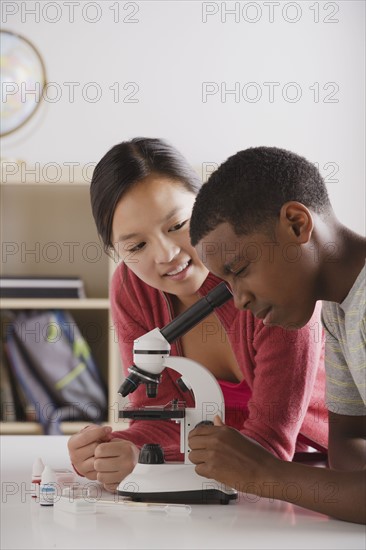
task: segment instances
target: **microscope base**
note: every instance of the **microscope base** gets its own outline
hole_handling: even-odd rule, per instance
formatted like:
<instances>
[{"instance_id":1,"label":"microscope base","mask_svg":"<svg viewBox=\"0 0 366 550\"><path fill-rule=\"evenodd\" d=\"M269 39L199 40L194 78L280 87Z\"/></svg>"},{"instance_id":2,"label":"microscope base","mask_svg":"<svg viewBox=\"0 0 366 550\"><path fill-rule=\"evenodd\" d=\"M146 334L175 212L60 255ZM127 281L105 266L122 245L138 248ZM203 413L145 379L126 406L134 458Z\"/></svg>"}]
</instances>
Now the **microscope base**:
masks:
<instances>
[{"instance_id":1,"label":"microscope base","mask_svg":"<svg viewBox=\"0 0 366 550\"><path fill-rule=\"evenodd\" d=\"M237 491L215 481L198 475L193 464L179 463L150 464L137 464L132 473L123 480L118 486L117 493L134 501L184 503L207 504L228 504L230 500L238 499Z\"/></svg>"}]
</instances>

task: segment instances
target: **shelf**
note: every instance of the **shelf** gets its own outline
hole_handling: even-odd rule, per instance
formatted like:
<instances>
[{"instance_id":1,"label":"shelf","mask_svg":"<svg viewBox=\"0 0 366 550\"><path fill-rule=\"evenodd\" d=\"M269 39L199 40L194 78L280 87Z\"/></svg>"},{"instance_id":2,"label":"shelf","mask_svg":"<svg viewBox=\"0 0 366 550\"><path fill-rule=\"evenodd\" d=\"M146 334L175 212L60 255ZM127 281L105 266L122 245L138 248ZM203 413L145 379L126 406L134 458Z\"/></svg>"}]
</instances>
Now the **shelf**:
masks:
<instances>
[{"instance_id":1,"label":"shelf","mask_svg":"<svg viewBox=\"0 0 366 550\"><path fill-rule=\"evenodd\" d=\"M1 270L3 276L14 277L18 276L67 277L76 277L83 281L87 298L108 299L109 266L110 260L106 255L96 229L90 205L89 188L83 185L34 185L28 184L23 186L17 185L0 185L1 198L1 236L3 256Z\"/></svg>"},{"instance_id":2,"label":"shelf","mask_svg":"<svg viewBox=\"0 0 366 550\"><path fill-rule=\"evenodd\" d=\"M0 422L0 434L3 435L13 435L11 434L17 435L22 434L29 435L42 434L43 432L40 425L34 422L23 422L20 421L16 422Z\"/></svg>"},{"instance_id":3,"label":"shelf","mask_svg":"<svg viewBox=\"0 0 366 550\"><path fill-rule=\"evenodd\" d=\"M91 310L96 309L109 309L109 299L98 298L94 299L48 299L35 298L31 299L7 298L2 298L0 301L0 308L3 309L74 309L87 309Z\"/></svg>"},{"instance_id":4,"label":"shelf","mask_svg":"<svg viewBox=\"0 0 366 550\"><path fill-rule=\"evenodd\" d=\"M8 434L19 434L32 435L43 434L42 428L40 424L36 422L0 422L0 433L5 435ZM79 431L90 423L86 422L62 422L61 425L62 432L65 434L71 434L75 433ZM103 423L103 425L107 425L107 423Z\"/></svg>"},{"instance_id":5,"label":"shelf","mask_svg":"<svg viewBox=\"0 0 366 550\"><path fill-rule=\"evenodd\" d=\"M44 434L40 424L36 422L25 422L19 421L17 422L0 422L0 435L39 435ZM62 422L61 425L62 434L69 435L76 433L88 425L92 424L92 422ZM124 422L115 423L111 422L102 422L101 426L112 426L113 431L122 431L128 427L128 423Z\"/></svg>"},{"instance_id":6,"label":"shelf","mask_svg":"<svg viewBox=\"0 0 366 550\"><path fill-rule=\"evenodd\" d=\"M118 421L118 412L122 399L117 393L123 377L117 337L111 316L109 294L109 284L116 265L105 253L95 225L90 202L90 181L94 167L91 162L85 165L79 163L72 167L66 162L58 165L51 163L44 165L37 163L31 166L22 161L16 162L0 162L0 232L3 255L1 270L1 276L77 277L83 281L87 299L47 298L0 298L0 310L13 310L14 316L22 310L69 310L89 347L108 389L108 415L105 425L111 425L116 429L124 429L127 425ZM0 422L0 434L42 434L42 429L38 422ZM63 422L60 427L65 434L75 433L91 422Z\"/></svg>"}]
</instances>

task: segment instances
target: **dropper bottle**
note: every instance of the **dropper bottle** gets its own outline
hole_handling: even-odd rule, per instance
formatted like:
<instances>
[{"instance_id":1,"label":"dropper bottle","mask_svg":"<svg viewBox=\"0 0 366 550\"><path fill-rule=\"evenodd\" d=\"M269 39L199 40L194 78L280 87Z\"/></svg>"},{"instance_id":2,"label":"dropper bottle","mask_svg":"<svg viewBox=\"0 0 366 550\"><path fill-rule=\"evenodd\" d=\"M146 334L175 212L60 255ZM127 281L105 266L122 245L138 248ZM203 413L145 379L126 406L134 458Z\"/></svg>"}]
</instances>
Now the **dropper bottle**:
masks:
<instances>
[{"instance_id":1,"label":"dropper bottle","mask_svg":"<svg viewBox=\"0 0 366 550\"><path fill-rule=\"evenodd\" d=\"M41 506L53 506L55 501L56 493L56 476L54 472L50 467L46 465L42 473L41 479L40 490L40 502L39 500Z\"/></svg>"},{"instance_id":2,"label":"dropper bottle","mask_svg":"<svg viewBox=\"0 0 366 550\"><path fill-rule=\"evenodd\" d=\"M44 469L44 464L41 458L39 457L37 458L36 458L33 464L32 473L32 498L37 498L39 497L41 478L42 473Z\"/></svg>"}]
</instances>

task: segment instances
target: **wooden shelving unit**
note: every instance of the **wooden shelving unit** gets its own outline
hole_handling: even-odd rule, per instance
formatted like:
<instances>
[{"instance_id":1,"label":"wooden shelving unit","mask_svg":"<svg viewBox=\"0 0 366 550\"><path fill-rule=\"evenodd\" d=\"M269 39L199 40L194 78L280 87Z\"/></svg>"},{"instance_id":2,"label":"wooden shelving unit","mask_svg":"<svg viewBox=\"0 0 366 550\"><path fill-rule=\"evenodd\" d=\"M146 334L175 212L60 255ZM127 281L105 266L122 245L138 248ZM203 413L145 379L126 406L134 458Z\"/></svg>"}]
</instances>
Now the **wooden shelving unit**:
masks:
<instances>
[{"instance_id":1,"label":"wooden shelving unit","mask_svg":"<svg viewBox=\"0 0 366 550\"><path fill-rule=\"evenodd\" d=\"M89 195L89 183L81 172L74 172L71 182L69 172L65 172L55 181L41 177L50 172L39 168L19 165L17 171L12 163L13 175L2 165L0 187L1 241L2 259L1 275L28 276L77 276L83 278L87 299L0 299L0 313L4 310L37 309L66 309L70 311L89 344L95 359L108 386L108 417L105 422L117 429L118 411L124 401L116 394L122 380L122 369L111 317L108 293L110 280L116 264L104 252L92 218ZM41 427L35 422L0 422L0 434L41 434ZM63 433L72 434L87 424L78 422L66 422L62 424ZM98 338L88 336L88 330L94 323L100 333ZM118 429L123 429L124 423L118 422Z\"/></svg>"}]
</instances>

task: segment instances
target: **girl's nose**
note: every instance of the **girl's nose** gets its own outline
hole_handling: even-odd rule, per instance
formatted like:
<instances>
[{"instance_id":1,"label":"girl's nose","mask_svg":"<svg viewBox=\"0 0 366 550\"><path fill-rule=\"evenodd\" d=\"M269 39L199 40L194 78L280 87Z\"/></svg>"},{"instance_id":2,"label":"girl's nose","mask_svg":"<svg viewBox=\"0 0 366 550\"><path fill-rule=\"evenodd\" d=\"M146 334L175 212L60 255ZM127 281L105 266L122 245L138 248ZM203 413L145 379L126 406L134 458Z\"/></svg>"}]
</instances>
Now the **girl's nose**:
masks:
<instances>
[{"instance_id":1,"label":"girl's nose","mask_svg":"<svg viewBox=\"0 0 366 550\"><path fill-rule=\"evenodd\" d=\"M165 240L160 242L157 248L155 259L156 263L160 264L161 263L169 263L178 255L180 251L180 247L175 243L169 239L165 239Z\"/></svg>"}]
</instances>

